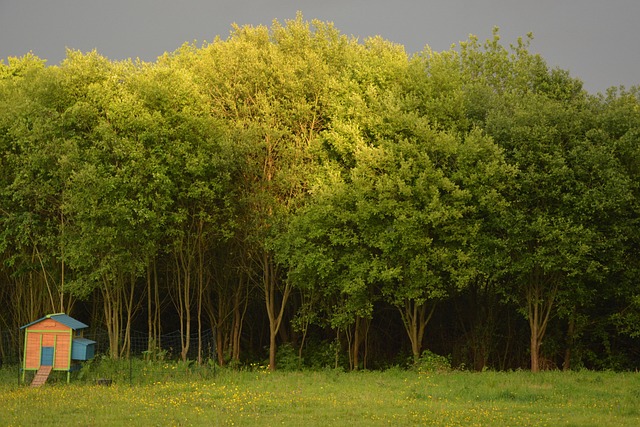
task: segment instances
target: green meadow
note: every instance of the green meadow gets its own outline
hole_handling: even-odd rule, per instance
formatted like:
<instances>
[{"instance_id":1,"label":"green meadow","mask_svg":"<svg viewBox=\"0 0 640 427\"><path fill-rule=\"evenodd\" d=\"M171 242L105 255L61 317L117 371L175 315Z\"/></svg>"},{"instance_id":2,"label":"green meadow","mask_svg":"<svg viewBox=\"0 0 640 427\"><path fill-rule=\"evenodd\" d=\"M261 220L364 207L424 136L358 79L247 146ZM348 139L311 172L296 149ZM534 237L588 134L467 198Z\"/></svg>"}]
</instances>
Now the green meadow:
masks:
<instances>
[{"instance_id":1,"label":"green meadow","mask_svg":"<svg viewBox=\"0 0 640 427\"><path fill-rule=\"evenodd\" d=\"M149 380L130 384L126 381L114 381L111 386L96 385L95 380L53 381L39 388L18 385L17 376L4 373L0 387L0 426L68 425L73 426L272 426L430 426L640 426L640 373L623 373L586 371L572 372L472 372L456 371L439 373L397 369L348 373L330 370L313 372L272 372L259 368L245 371L218 370L212 375L188 373L174 376L158 375L161 381Z\"/></svg>"}]
</instances>

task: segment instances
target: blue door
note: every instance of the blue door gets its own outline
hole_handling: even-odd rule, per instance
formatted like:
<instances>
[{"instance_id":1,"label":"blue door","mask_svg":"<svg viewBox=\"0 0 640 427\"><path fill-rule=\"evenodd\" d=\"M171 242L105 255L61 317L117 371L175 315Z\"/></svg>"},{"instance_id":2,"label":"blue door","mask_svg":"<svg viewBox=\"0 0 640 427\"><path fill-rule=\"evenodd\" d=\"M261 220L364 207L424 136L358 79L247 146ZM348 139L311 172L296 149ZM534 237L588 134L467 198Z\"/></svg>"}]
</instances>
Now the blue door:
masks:
<instances>
[{"instance_id":1,"label":"blue door","mask_svg":"<svg viewBox=\"0 0 640 427\"><path fill-rule=\"evenodd\" d=\"M54 356L54 347L42 347L41 350L41 366L53 366Z\"/></svg>"}]
</instances>

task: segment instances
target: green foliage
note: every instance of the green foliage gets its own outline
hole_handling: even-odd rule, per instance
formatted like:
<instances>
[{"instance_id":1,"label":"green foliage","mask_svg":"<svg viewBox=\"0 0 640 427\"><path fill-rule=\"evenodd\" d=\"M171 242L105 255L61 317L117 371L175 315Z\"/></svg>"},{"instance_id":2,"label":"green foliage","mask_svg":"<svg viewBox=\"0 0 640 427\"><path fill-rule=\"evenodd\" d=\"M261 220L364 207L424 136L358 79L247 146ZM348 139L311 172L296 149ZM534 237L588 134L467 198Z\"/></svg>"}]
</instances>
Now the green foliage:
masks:
<instances>
[{"instance_id":1,"label":"green foliage","mask_svg":"<svg viewBox=\"0 0 640 427\"><path fill-rule=\"evenodd\" d=\"M640 188L640 96L637 88L592 96L567 71L550 68L541 57L530 52L531 35L504 46L497 29L484 44L474 37L449 50L408 56L403 47L377 37L361 40L343 35L331 24L298 17L266 27L234 26L230 36L197 46L189 43L151 63L110 61L96 52L69 51L60 66L49 66L31 53L0 64L0 301L8 309L0 313L0 327L12 331L47 313L75 309L107 327L113 359L128 353L131 328L145 323L152 336L167 327L180 329L184 364L195 328L219 328L218 360L241 365L244 359L262 360L263 336L270 335L270 365L275 357L283 369L364 365L358 353L384 366L410 352L417 363L425 363L422 348L433 339L455 359L472 346L484 365L518 368L528 353L533 367L547 356L556 367L573 359L578 366L620 369L637 368L638 308ZM492 334L476 326L486 320L503 331L483 349L477 334ZM470 298L482 283L486 308ZM287 341L303 341L304 363ZM163 350L152 343L148 359L163 359ZM3 344L0 354L16 351ZM276 353L277 337L286 343ZM508 391L502 401L519 395Z\"/></svg>"},{"instance_id":2,"label":"green foliage","mask_svg":"<svg viewBox=\"0 0 640 427\"><path fill-rule=\"evenodd\" d=\"M277 350L276 357L276 364L279 370L288 371L293 371L300 370L303 366L304 360L299 357L297 349L293 345L289 343L284 344L279 346Z\"/></svg>"},{"instance_id":3,"label":"green foliage","mask_svg":"<svg viewBox=\"0 0 640 427\"><path fill-rule=\"evenodd\" d=\"M306 343L303 354L305 366L311 370L316 370L334 369L341 370L343 367L348 366L347 356L340 351L340 343L335 341L323 341L313 340L307 343Z\"/></svg>"},{"instance_id":4,"label":"green foliage","mask_svg":"<svg viewBox=\"0 0 640 427\"><path fill-rule=\"evenodd\" d=\"M429 350L424 350L418 360L413 365L413 369L417 370L420 373L440 373L449 372L452 370L450 357L446 357L432 352Z\"/></svg>"}]
</instances>

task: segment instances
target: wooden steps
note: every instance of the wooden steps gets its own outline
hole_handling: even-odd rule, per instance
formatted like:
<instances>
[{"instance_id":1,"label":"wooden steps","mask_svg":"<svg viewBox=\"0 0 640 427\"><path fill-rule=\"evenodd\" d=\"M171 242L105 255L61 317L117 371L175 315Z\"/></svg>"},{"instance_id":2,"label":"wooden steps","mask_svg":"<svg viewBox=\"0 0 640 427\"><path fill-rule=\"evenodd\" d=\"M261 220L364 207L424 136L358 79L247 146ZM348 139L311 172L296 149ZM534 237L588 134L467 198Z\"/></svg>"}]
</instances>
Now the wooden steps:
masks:
<instances>
[{"instance_id":1,"label":"wooden steps","mask_svg":"<svg viewBox=\"0 0 640 427\"><path fill-rule=\"evenodd\" d=\"M36 373L36 374L31 384L31 387L39 387L45 383L48 378L48 377L52 370L52 366L41 366Z\"/></svg>"}]
</instances>

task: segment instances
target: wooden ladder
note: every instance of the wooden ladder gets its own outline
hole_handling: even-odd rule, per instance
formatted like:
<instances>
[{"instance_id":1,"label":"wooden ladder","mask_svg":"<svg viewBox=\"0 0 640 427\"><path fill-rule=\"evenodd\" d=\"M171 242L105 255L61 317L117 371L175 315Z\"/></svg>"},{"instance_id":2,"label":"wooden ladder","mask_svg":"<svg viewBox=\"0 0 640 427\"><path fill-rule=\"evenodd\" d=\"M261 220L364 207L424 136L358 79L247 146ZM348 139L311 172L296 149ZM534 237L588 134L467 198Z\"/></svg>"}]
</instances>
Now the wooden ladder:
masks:
<instances>
[{"instance_id":1,"label":"wooden ladder","mask_svg":"<svg viewBox=\"0 0 640 427\"><path fill-rule=\"evenodd\" d=\"M36 374L31 384L31 387L39 387L45 383L48 378L48 377L52 370L52 366L41 366L36 373Z\"/></svg>"}]
</instances>

